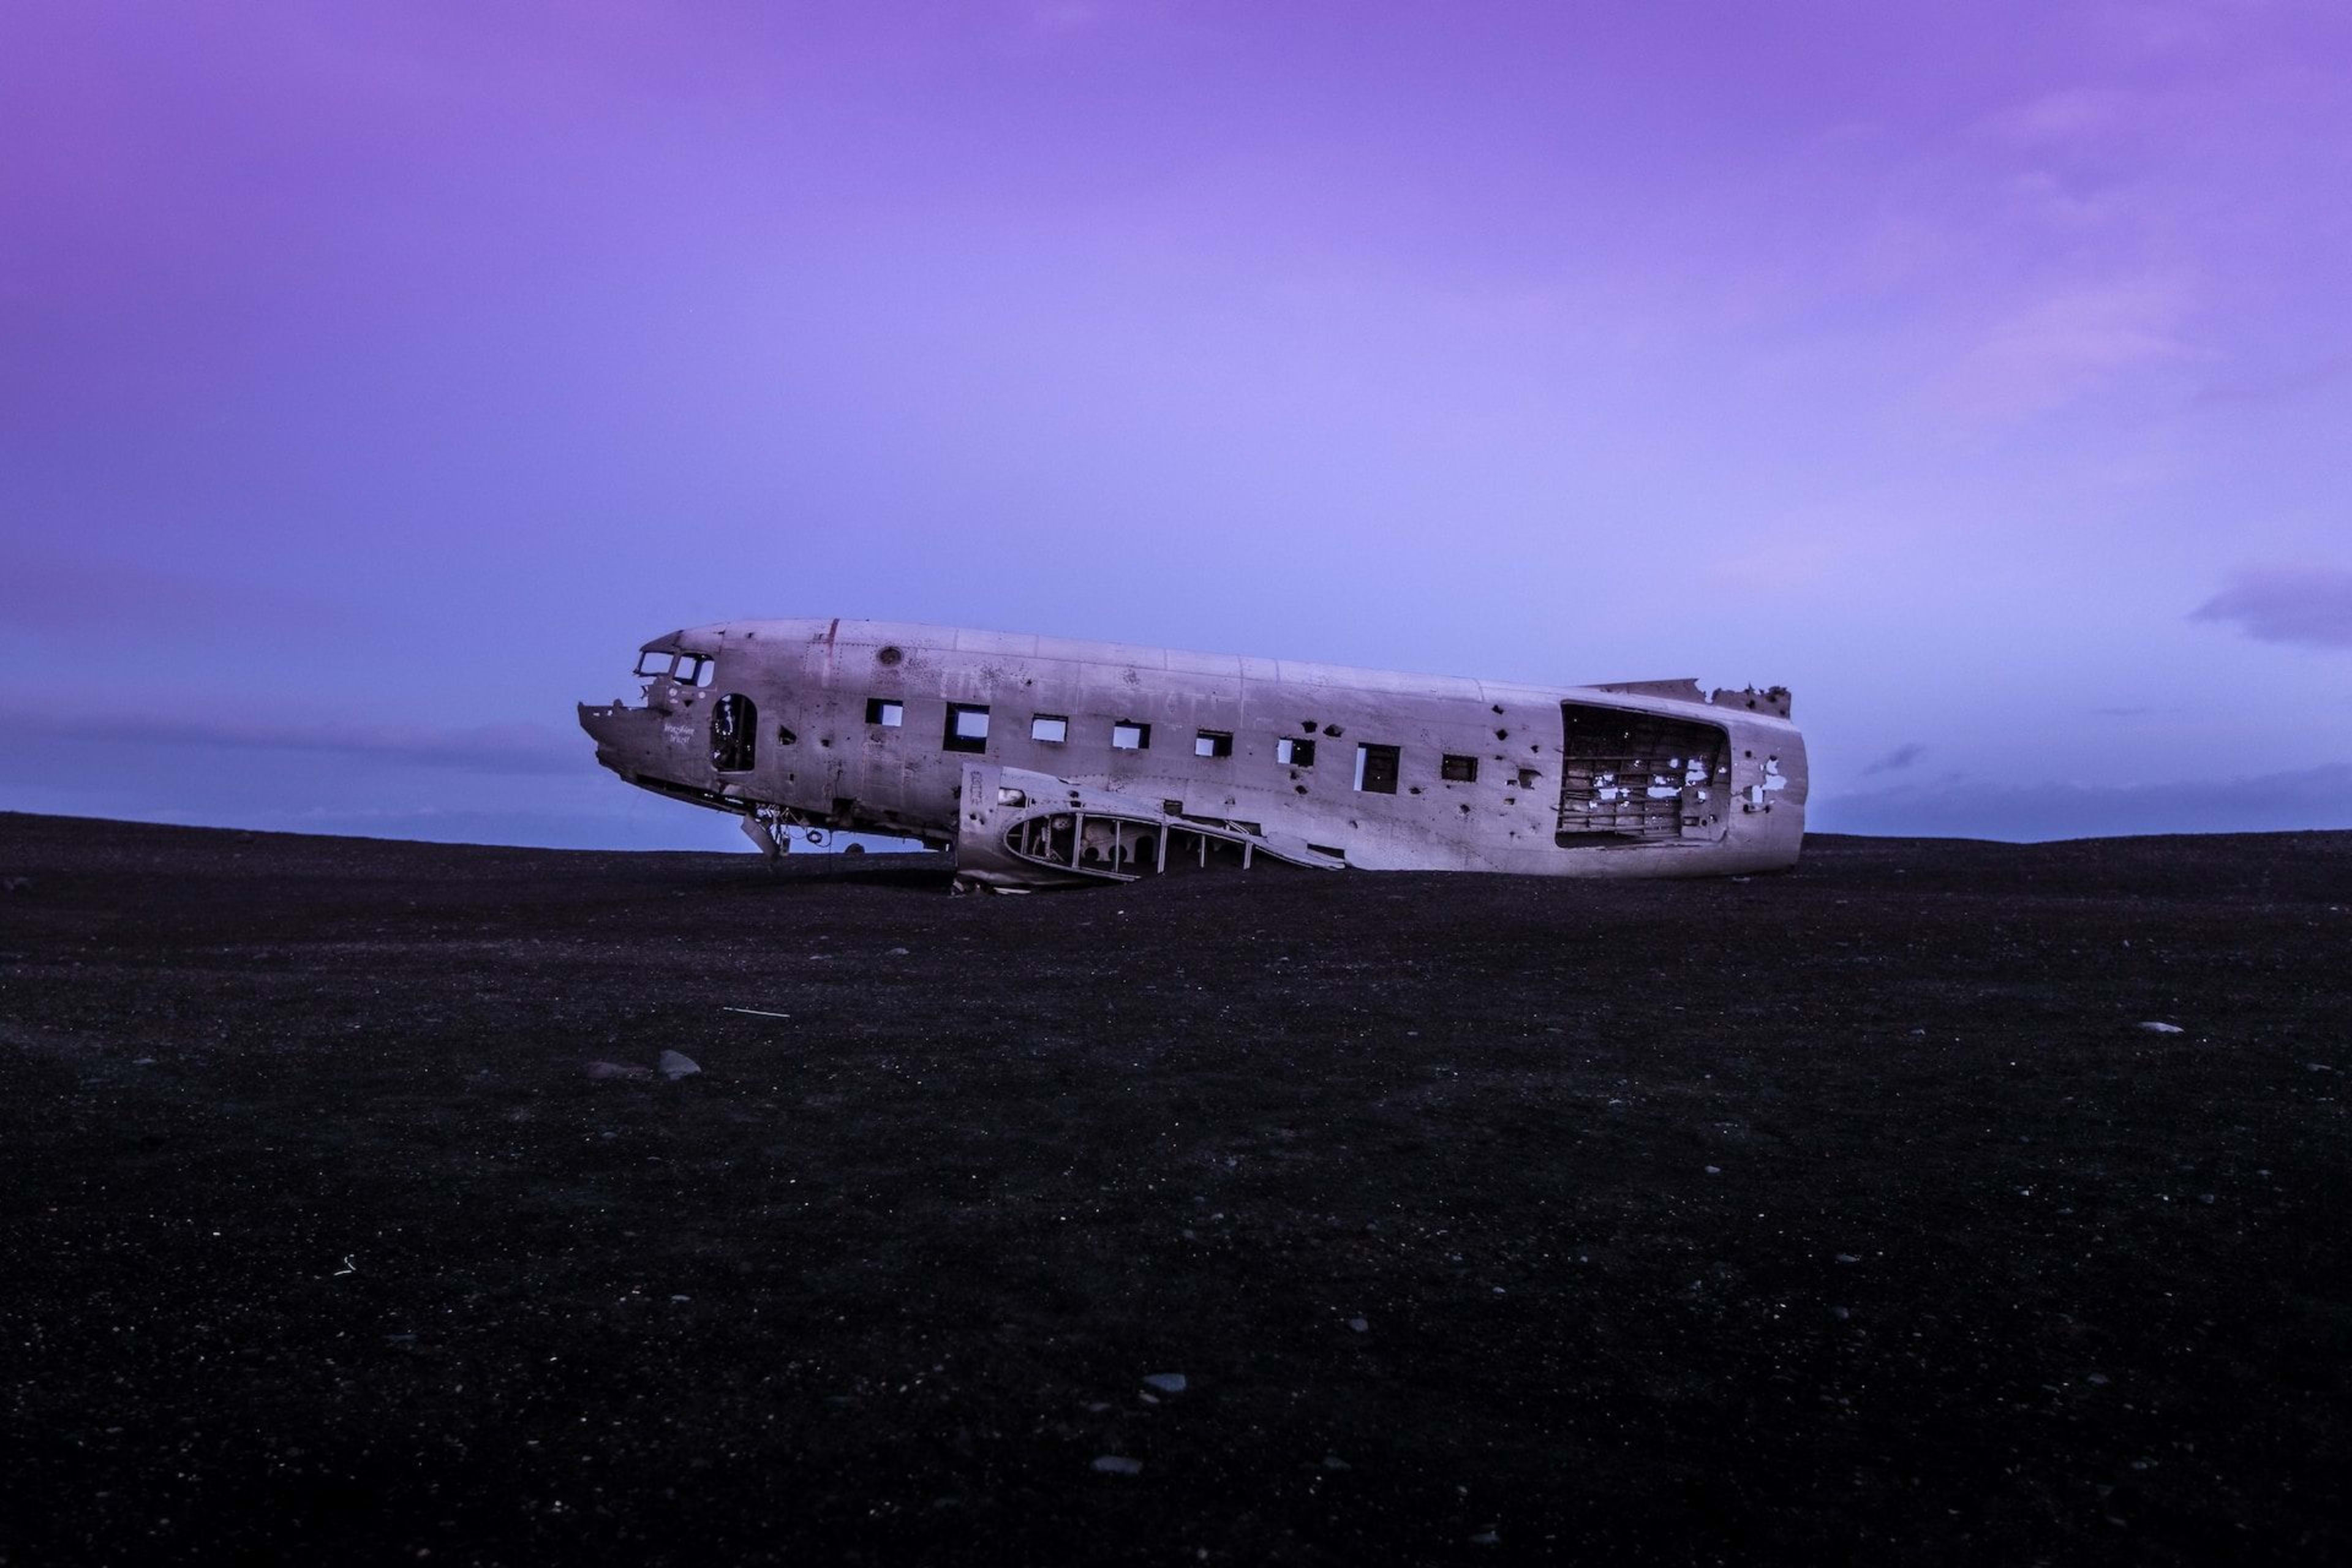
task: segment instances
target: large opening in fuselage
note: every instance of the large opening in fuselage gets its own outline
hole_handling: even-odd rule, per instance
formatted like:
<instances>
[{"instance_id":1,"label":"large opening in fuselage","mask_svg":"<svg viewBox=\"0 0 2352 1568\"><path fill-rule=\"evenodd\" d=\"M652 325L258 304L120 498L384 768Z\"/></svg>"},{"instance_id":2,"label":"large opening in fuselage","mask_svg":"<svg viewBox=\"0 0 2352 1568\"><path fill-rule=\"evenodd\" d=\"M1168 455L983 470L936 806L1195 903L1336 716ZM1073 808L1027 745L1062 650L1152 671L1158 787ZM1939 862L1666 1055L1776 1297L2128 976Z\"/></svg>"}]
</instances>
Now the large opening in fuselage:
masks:
<instances>
[{"instance_id":1,"label":"large opening in fuselage","mask_svg":"<svg viewBox=\"0 0 2352 1568\"><path fill-rule=\"evenodd\" d=\"M710 722L711 760L714 770L722 773L738 773L752 771L757 760L757 709L750 698L736 692L721 696L713 709Z\"/></svg>"},{"instance_id":2,"label":"large opening in fuselage","mask_svg":"<svg viewBox=\"0 0 2352 1568\"><path fill-rule=\"evenodd\" d=\"M1562 703L1561 794L1555 840L1559 846L1666 841L1707 828L1719 818L1730 788L1727 733L1717 724L1576 702Z\"/></svg>"}]
</instances>

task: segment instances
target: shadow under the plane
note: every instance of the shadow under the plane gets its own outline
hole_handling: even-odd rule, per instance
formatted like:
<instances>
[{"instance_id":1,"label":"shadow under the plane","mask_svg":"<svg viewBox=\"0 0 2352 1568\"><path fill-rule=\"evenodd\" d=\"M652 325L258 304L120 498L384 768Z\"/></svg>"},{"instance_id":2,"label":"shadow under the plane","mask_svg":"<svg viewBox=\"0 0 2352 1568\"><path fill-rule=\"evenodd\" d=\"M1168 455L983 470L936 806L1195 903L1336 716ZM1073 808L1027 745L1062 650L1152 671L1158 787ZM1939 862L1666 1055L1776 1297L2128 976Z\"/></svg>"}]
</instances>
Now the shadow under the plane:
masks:
<instances>
[{"instance_id":1,"label":"shadow under the plane","mask_svg":"<svg viewBox=\"0 0 2352 1568\"><path fill-rule=\"evenodd\" d=\"M899 887L943 888L954 879L954 858L943 852L891 852L855 854L836 853L786 855L769 864L750 857L732 857L724 875L727 880L758 882L772 880L842 882Z\"/></svg>"}]
</instances>

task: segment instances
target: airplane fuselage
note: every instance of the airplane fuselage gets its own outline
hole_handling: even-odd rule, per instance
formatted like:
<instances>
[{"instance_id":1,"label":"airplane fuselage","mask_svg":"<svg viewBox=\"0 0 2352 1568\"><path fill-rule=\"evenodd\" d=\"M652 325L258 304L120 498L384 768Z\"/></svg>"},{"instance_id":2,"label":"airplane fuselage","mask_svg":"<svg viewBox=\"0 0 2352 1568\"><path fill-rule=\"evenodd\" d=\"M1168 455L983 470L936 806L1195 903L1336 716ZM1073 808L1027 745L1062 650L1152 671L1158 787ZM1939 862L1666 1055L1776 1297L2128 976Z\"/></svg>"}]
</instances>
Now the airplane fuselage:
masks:
<instances>
[{"instance_id":1,"label":"airplane fuselage","mask_svg":"<svg viewBox=\"0 0 2352 1568\"><path fill-rule=\"evenodd\" d=\"M813 825L912 837L956 850L961 875L1010 888L1113 880L1212 863L1596 876L1711 875L1791 867L1801 845L1806 782L1804 749L1782 690L1703 693L1689 680L1549 688L897 623L801 619L733 622L676 632L645 645L642 703L580 708L602 764L644 788L743 816L755 832Z\"/></svg>"}]
</instances>

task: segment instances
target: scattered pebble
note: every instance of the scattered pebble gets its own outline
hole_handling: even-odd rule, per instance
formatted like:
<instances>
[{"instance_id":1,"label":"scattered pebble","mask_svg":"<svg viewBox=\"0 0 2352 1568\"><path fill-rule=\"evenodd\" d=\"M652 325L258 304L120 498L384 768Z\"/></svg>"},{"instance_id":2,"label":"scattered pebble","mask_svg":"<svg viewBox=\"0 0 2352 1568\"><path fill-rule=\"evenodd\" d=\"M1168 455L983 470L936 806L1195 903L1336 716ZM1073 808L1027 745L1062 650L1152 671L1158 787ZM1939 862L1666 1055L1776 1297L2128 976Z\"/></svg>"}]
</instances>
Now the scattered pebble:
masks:
<instances>
[{"instance_id":1,"label":"scattered pebble","mask_svg":"<svg viewBox=\"0 0 2352 1568\"><path fill-rule=\"evenodd\" d=\"M1708 1163L1705 1168L1706 1173L1711 1174L1721 1174L1721 1167Z\"/></svg>"},{"instance_id":2,"label":"scattered pebble","mask_svg":"<svg viewBox=\"0 0 2352 1568\"><path fill-rule=\"evenodd\" d=\"M1165 1393L1177 1394L1184 1392L1189 1384L1185 1374L1179 1373L1163 1373L1146 1375L1142 1380L1148 1386Z\"/></svg>"},{"instance_id":3,"label":"scattered pebble","mask_svg":"<svg viewBox=\"0 0 2352 1568\"><path fill-rule=\"evenodd\" d=\"M1489 1546L1498 1544L1500 1539L1496 1530L1490 1528L1469 1538L1469 1543ZM1738 881L1746 879L1733 879Z\"/></svg>"},{"instance_id":4,"label":"scattered pebble","mask_svg":"<svg viewBox=\"0 0 2352 1568\"><path fill-rule=\"evenodd\" d=\"M1092 1462L1092 1468L1097 1472L1127 1476L1139 1475L1143 1467L1141 1461L1122 1456L1105 1455L1097 1457Z\"/></svg>"},{"instance_id":5,"label":"scattered pebble","mask_svg":"<svg viewBox=\"0 0 2352 1568\"><path fill-rule=\"evenodd\" d=\"M1337 1455L1327 1455L1322 1461L1323 1468L1337 1472L1351 1470L1352 1465Z\"/></svg>"},{"instance_id":6,"label":"scattered pebble","mask_svg":"<svg viewBox=\"0 0 2352 1568\"><path fill-rule=\"evenodd\" d=\"M675 1081L702 1072L698 1063L676 1050L666 1050L661 1053L658 1062L659 1069L667 1079Z\"/></svg>"},{"instance_id":7,"label":"scattered pebble","mask_svg":"<svg viewBox=\"0 0 2352 1568\"><path fill-rule=\"evenodd\" d=\"M1858 1255L1848 1253L1840 1253L1835 1256L1835 1260L1838 1264L1846 1265L1857 1264L1862 1260Z\"/></svg>"},{"instance_id":8,"label":"scattered pebble","mask_svg":"<svg viewBox=\"0 0 2352 1568\"><path fill-rule=\"evenodd\" d=\"M2171 1035L2184 1033L2183 1028L2179 1026L2159 1021L2145 1021L2137 1026L2140 1030L2152 1033Z\"/></svg>"},{"instance_id":9,"label":"scattered pebble","mask_svg":"<svg viewBox=\"0 0 2352 1568\"><path fill-rule=\"evenodd\" d=\"M887 950L887 956L910 956L910 950L903 946L898 946Z\"/></svg>"},{"instance_id":10,"label":"scattered pebble","mask_svg":"<svg viewBox=\"0 0 2352 1568\"><path fill-rule=\"evenodd\" d=\"M1369 1331L1369 1323L1367 1319L1360 1317L1356 1317L1347 1320L1347 1326L1356 1332L1362 1333Z\"/></svg>"}]
</instances>

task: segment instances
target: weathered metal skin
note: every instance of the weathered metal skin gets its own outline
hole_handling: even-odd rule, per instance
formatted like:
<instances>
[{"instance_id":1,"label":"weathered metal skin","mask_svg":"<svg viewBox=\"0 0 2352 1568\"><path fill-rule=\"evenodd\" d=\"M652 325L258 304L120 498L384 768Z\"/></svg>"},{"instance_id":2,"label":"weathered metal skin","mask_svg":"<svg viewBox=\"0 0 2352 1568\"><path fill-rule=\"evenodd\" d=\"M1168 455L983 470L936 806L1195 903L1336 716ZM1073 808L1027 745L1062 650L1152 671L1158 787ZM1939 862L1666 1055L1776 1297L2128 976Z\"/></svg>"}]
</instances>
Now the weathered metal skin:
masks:
<instances>
[{"instance_id":1,"label":"weathered metal skin","mask_svg":"<svg viewBox=\"0 0 2352 1568\"><path fill-rule=\"evenodd\" d=\"M599 762L633 784L743 816L746 831L773 855L786 826L853 829L912 837L955 850L961 880L1006 890L1115 882L1209 867L1485 871L1581 877L1738 875L1791 868L1801 852L1807 780L1804 748L1784 689L1702 692L1692 680L1537 687L876 621L795 619L734 622L678 631L644 645L641 705L580 706Z\"/></svg>"}]
</instances>

